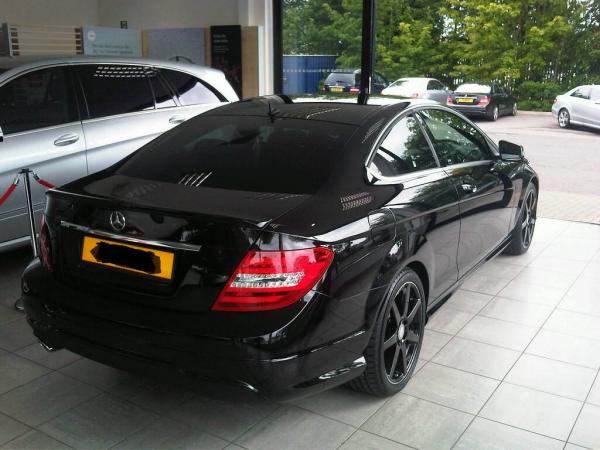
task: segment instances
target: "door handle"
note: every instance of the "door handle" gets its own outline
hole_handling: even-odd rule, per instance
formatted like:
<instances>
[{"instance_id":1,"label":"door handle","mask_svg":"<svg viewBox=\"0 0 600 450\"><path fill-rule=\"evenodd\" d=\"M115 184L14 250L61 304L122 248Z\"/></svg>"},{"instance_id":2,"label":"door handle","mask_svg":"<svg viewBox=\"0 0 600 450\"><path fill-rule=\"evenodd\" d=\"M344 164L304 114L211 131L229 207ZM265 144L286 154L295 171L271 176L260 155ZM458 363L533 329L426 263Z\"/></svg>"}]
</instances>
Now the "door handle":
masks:
<instances>
[{"instance_id":1,"label":"door handle","mask_svg":"<svg viewBox=\"0 0 600 450\"><path fill-rule=\"evenodd\" d=\"M462 183L461 186L462 190L466 192L470 192L474 193L477 192L477 186L470 184L466 183Z\"/></svg>"},{"instance_id":2,"label":"door handle","mask_svg":"<svg viewBox=\"0 0 600 450\"><path fill-rule=\"evenodd\" d=\"M169 118L169 123L174 124L179 124L185 121L187 118L183 116L179 116L177 115L175 116L171 116L173 117Z\"/></svg>"},{"instance_id":3,"label":"door handle","mask_svg":"<svg viewBox=\"0 0 600 450\"><path fill-rule=\"evenodd\" d=\"M78 141L79 139L79 135L74 133L70 133L61 136L54 140L54 145L57 146L64 146L69 145Z\"/></svg>"}]
</instances>

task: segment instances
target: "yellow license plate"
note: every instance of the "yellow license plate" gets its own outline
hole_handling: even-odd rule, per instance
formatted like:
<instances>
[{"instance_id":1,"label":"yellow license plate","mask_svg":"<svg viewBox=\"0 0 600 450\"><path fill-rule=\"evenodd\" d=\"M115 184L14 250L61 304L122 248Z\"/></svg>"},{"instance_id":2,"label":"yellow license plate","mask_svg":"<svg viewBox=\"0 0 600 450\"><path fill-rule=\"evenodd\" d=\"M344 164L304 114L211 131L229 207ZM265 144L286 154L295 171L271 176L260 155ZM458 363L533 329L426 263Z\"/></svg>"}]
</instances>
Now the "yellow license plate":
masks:
<instances>
[{"instance_id":1,"label":"yellow license plate","mask_svg":"<svg viewBox=\"0 0 600 450\"><path fill-rule=\"evenodd\" d=\"M473 103L474 101L474 99L472 98L458 98L456 99L458 103Z\"/></svg>"},{"instance_id":2,"label":"yellow license plate","mask_svg":"<svg viewBox=\"0 0 600 450\"><path fill-rule=\"evenodd\" d=\"M344 88L342 87L332 87L330 88L331 92L343 92L344 90Z\"/></svg>"},{"instance_id":3,"label":"yellow license plate","mask_svg":"<svg viewBox=\"0 0 600 450\"><path fill-rule=\"evenodd\" d=\"M81 259L86 262L102 266L124 270L169 280L172 278L174 259L173 253L111 240L101 239L89 236L84 236Z\"/></svg>"}]
</instances>

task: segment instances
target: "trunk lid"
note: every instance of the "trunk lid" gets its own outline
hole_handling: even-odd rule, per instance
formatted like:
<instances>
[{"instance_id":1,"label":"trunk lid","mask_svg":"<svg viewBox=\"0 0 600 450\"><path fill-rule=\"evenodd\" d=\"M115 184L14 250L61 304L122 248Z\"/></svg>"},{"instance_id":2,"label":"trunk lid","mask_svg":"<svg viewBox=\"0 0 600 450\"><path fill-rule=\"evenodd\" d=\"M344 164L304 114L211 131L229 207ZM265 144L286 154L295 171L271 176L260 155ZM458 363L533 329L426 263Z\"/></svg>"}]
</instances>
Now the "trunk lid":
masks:
<instances>
[{"instance_id":1,"label":"trunk lid","mask_svg":"<svg viewBox=\"0 0 600 450\"><path fill-rule=\"evenodd\" d=\"M166 308L194 311L208 310L237 265L256 241L262 229L272 221L302 203L309 195L248 192L152 181L118 175L103 178L91 176L68 186L64 189L50 192L47 210L48 221L53 239L56 274L63 282L93 291L110 290L112 295L131 301L154 304ZM150 251L163 251L173 255L171 276L166 278L82 260L86 236L114 243L128 245ZM116 229L111 223L111 213L120 212L125 223L122 229Z\"/></svg>"}]
</instances>

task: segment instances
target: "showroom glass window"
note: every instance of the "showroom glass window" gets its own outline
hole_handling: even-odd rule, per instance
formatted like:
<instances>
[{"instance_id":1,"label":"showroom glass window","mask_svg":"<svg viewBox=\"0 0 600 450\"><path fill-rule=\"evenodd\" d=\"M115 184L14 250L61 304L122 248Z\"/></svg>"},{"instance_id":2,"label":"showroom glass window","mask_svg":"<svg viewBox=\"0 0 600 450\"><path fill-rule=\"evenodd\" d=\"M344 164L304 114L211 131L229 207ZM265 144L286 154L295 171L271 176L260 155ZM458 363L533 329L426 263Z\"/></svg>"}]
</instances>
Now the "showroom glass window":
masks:
<instances>
[{"instance_id":1,"label":"showroom glass window","mask_svg":"<svg viewBox=\"0 0 600 450\"><path fill-rule=\"evenodd\" d=\"M282 61L282 92L295 98L309 94L322 93L333 98L356 98L359 90L361 61L362 21L362 0L327 1L319 0L282 0L282 44L283 48ZM376 74L373 83L377 83Z\"/></svg>"},{"instance_id":2,"label":"showroom glass window","mask_svg":"<svg viewBox=\"0 0 600 450\"><path fill-rule=\"evenodd\" d=\"M148 69L141 66L99 64L78 67L78 71L84 91L90 118L97 118L154 109L154 99L149 79L146 73Z\"/></svg>"},{"instance_id":3,"label":"showroom glass window","mask_svg":"<svg viewBox=\"0 0 600 450\"><path fill-rule=\"evenodd\" d=\"M174 90L178 97L181 105L194 105L208 103L217 103L221 101L217 95L209 88L203 84L201 80L189 74L172 70L165 69L161 69L161 73Z\"/></svg>"},{"instance_id":4,"label":"showroom glass window","mask_svg":"<svg viewBox=\"0 0 600 450\"><path fill-rule=\"evenodd\" d=\"M78 120L78 115L71 82L66 69L62 68L50 68L27 73L9 82L0 88L0 126L5 134L10 134L69 123Z\"/></svg>"},{"instance_id":5,"label":"showroom glass window","mask_svg":"<svg viewBox=\"0 0 600 450\"><path fill-rule=\"evenodd\" d=\"M421 112L435 148L439 161L442 166L446 166L470 162L490 160L489 148L483 135L473 126L456 115L452 113L440 110L432 109Z\"/></svg>"},{"instance_id":6,"label":"showroom glass window","mask_svg":"<svg viewBox=\"0 0 600 450\"><path fill-rule=\"evenodd\" d=\"M380 176L387 177L395 177L415 171L429 169L437 167L437 162L417 120L411 115L400 120L394 125L379 146L369 166L371 171Z\"/></svg>"}]
</instances>

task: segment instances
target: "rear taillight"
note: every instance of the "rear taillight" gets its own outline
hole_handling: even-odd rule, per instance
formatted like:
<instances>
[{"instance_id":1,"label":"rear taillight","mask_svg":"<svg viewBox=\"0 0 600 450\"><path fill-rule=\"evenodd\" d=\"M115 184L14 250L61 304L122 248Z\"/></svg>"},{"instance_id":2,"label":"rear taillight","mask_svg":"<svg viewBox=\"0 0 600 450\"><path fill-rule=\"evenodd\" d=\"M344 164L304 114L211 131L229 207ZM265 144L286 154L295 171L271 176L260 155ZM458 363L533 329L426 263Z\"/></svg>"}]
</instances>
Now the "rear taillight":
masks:
<instances>
[{"instance_id":1,"label":"rear taillight","mask_svg":"<svg viewBox=\"0 0 600 450\"><path fill-rule=\"evenodd\" d=\"M452 96L448 96L447 99L447 103L448 105L452 105L453 104L453 100Z\"/></svg>"},{"instance_id":2,"label":"rear taillight","mask_svg":"<svg viewBox=\"0 0 600 450\"><path fill-rule=\"evenodd\" d=\"M484 96L479 99L479 105L487 105L489 103L490 99L488 96Z\"/></svg>"},{"instance_id":3,"label":"rear taillight","mask_svg":"<svg viewBox=\"0 0 600 450\"><path fill-rule=\"evenodd\" d=\"M313 288L323 276L333 260L333 251L323 246L309 249L278 251L249 251L230 278L218 297L212 309L220 311L259 311L272 310L286 307L298 301Z\"/></svg>"},{"instance_id":4,"label":"rear taillight","mask_svg":"<svg viewBox=\"0 0 600 450\"><path fill-rule=\"evenodd\" d=\"M42 264L45 267L50 271L53 270L50 235L49 234L49 230L45 220L45 216L43 213L42 216L40 225L39 242L39 257Z\"/></svg>"},{"instance_id":5,"label":"rear taillight","mask_svg":"<svg viewBox=\"0 0 600 450\"><path fill-rule=\"evenodd\" d=\"M359 92L359 88L355 87L356 86L352 86L349 88L349 92L355 93Z\"/></svg>"}]
</instances>

